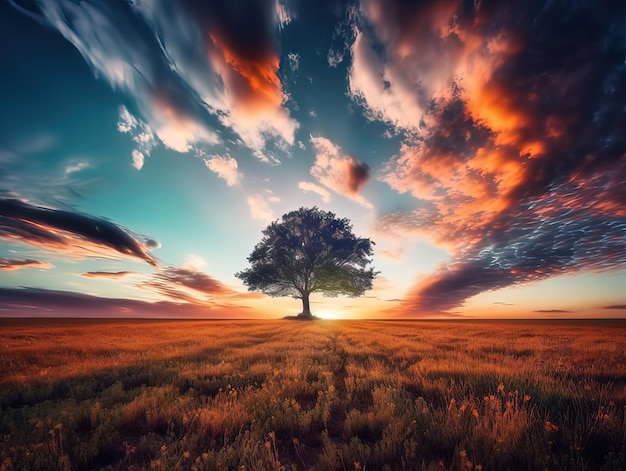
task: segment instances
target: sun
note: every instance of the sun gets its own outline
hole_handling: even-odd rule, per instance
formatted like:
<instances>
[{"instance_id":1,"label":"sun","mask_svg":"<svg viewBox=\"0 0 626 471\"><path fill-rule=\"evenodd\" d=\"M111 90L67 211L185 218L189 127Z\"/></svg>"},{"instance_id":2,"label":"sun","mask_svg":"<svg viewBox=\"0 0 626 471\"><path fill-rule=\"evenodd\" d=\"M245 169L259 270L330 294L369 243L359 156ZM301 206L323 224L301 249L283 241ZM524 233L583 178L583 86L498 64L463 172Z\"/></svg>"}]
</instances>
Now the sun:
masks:
<instances>
[{"instance_id":1,"label":"sun","mask_svg":"<svg viewBox=\"0 0 626 471\"><path fill-rule=\"evenodd\" d=\"M315 313L316 316L322 319L329 320L337 320L342 318L341 314L338 311L330 309L325 309L319 311Z\"/></svg>"}]
</instances>

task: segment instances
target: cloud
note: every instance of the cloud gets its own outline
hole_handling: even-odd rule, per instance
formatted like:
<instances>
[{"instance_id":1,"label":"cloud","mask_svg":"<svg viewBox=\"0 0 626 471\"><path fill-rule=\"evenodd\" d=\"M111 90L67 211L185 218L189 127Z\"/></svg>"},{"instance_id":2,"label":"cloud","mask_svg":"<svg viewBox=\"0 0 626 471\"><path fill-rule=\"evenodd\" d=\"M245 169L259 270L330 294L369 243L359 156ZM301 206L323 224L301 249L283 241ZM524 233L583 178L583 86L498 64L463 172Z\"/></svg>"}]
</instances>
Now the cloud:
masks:
<instances>
[{"instance_id":1,"label":"cloud","mask_svg":"<svg viewBox=\"0 0 626 471\"><path fill-rule=\"evenodd\" d=\"M90 272L82 273L82 277L92 278L115 279L121 279L126 277L132 275L136 274L136 272L129 271L109 272L105 272L98 271L94 272Z\"/></svg>"},{"instance_id":2,"label":"cloud","mask_svg":"<svg viewBox=\"0 0 626 471\"><path fill-rule=\"evenodd\" d=\"M402 247L392 249L381 249L377 250L378 255L384 258L395 261L402 261L404 255L404 251Z\"/></svg>"},{"instance_id":3,"label":"cloud","mask_svg":"<svg viewBox=\"0 0 626 471\"><path fill-rule=\"evenodd\" d=\"M170 266L160 270L156 273L148 280L141 283L137 286L154 291L155 291L169 299L178 302L182 302L194 304L213 304L216 297L235 296L235 292L228 288L219 281L203 272L191 267L174 267Z\"/></svg>"},{"instance_id":4,"label":"cloud","mask_svg":"<svg viewBox=\"0 0 626 471\"><path fill-rule=\"evenodd\" d=\"M293 73L297 72L299 68L299 64L300 56L298 53L291 53L291 52L287 55L289 67L292 72Z\"/></svg>"},{"instance_id":5,"label":"cloud","mask_svg":"<svg viewBox=\"0 0 626 471\"><path fill-rule=\"evenodd\" d=\"M352 41L354 40L357 30L354 24L358 17L358 12L355 6L351 5L346 8L345 18L338 22L332 35L333 43L329 49L326 56L329 67L335 68L344 61L345 57L349 55Z\"/></svg>"},{"instance_id":6,"label":"cloud","mask_svg":"<svg viewBox=\"0 0 626 471\"><path fill-rule=\"evenodd\" d=\"M310 171L311 175L315 177L319 182L328 188L359 203L364 207L370 209L374 206L361 195L360 191L370 177L370 170L367 164L351 156L344 155L339 148L329 140L323 137L315 137L311 136L310 140L313 145L316 155L315 163Z\"/></svg>"},{"instance_id":7,"label":"cloud","mask_svg":"<svg viewBox=\"0 0 626 471\"><path fill-rule=\"evenodd\" d=\"M167 147L175 151L182 153L188 152L195 148L197 143L203 143L209 145L214 145L220 142L219 137L202 122L179 109L175 103L167 97L157 97L153 100L154 118L151 127L162 143Z\"/></svg>"},{"instance_id":8,"label":"cloud","mask_svg":"<svg viewBox=\"0 0 626 471\"><path fill-rule=\"evenodd\" d=\"M117 125L118 131L122 133L130 134L137 147L132 150L132 164L137 170L141 170L145 162L145 158L150 156L152 150L157 144L157 140L152 130L148 125L131 114L125 106L119 107L119 117Z\"/></svg>"},{"instance_id":9,"label":"cloud","mask_svg":"<svg viewBox=\"0 0 626 471\"><path fill-rule=\"evenodd\" d=\"M136 149L133 149L131 154L132 156L132 164L135 169L140 170L142 169L145 162L145 154L140 151Z\"/></svg>"},{"instance_id":10,"label":"cloud","mask_svg":"<svg viewBox=\"0 0 626 471\"><path fill-rule=\"evenodd\" d=\"M569 313L573 312L573 311L558 309L539 309L541 310L536 310L533 312L540 313Z\"/></svg>"},{"instance_id":11,"label":"cloud","mask_svg":"<svg viewBox=\"0 0 626 471\"><path fill-rule=\"evenodd\" d=\"M0 271L11 271L27 268L50 269L54 266L48 262L30 259L10 259L0 258Z\"/></svg>"},{"instance_id":12,"label":"cloud","mask_svg":"<svg viewBox=\"0 0 626 471\"><path fill-rule=\"evenodd\" d=\"M97 257L116 258L123 256L140 259L156 267L158 261L147 251L158 246L157 242L150 239L142 241L127 230L105 219L80 213L37 206L15 199L0 199L0 238L13 243L21 243L38 246L48 250L58 251L73 257Z\"/></svg>"},{"instance_id":13,"label":"cloud","mask_svg":"<svg viewBox=\"0 0 626 471\"><path fill-rule=\"evenodd\" d=\"M468 297L487 291L567 273L619 269L626 265L623 243L626 226L625 190L626 172L626 140L621 131L626 125L626 75L622 21L626 15L626 7L598 6L591 2L555 2L544 4L508 1L491 4L452 0L413 3L402 1L363 0L360 5L355 38L351 46L352 64L349 70L349 93L370 119L385 122L403 139L399 152L386 163L380 178L400 193L409 193L415 197L417 210L381 215L377 232L427 237L450 251L452 261L418 283L405 300L404 309L439 311L461 306Z\"/></svg>"},{"instance_id":14,"label":"cloud","mask_svg":"<svg viewBox=\"0 0 626 471\"><path fill-rule=\"evenodd\" d=\"M334 68L336 68L342 61L343 63L344 55L344 51L340 50L337 50L331 47L328 52L327 55L327 60L329 67Z\"/></svg>"},{"instance_id":15,"label":"cloud","mask_svg":"<svg viewBox=\"0 0 626 471\"><path fill-rule=\"evenodd\" d=\"M145 5L138 10L164 45L167 57L185 83L191 87L223 125L231 128L260 159L271 161L264 149L268 143L291 146L298 125L283 106L283 94L278 72L280 64L277 39L279 28L291 21L285 6L276 2L258 0L245 3L246 14L241 14L240 8L227 1L206 3L173 4L163 1ZM169 41L162 41L166 35Z\"/></svg>"},{"instance_id":16,"label":"cloud","mask_svg":"<svg viewBox=\"0 0 626 471\"><path fill-rule=\"evenodd\" d=\"M330 192L324 188L311 182L303 181L298 182L298 188L306 192L311 192L317 194L321 197L324 202L330 202L331 199Z\"/></svg>"},{"instance_id":17,"label":"cloud","mask_svg":"<svg viewBox=\"0 0 626 471\"><path fill-rule=\"evenodd\" d=\"M51 158L51 155L58 155L60 148L56 140L49 136L28 132L21 136L10 136L6 142L0 144L0 197L26 197L39 201L48 201L53 200L59 202L75 201L91 191L98 180L97 172L91 170L97 168L93 160L84 158L79 160L74 157L60 158Z\"/></svg>"},{"instance_id":18,"label":"cloud","mask_svg":"<svg viewBox=\"0 0 626 471\"><path fill-rule=\"evenodd\" d=\"M292 14L289 9L286 1L276 0L275 4L276 6L276 15L280 29L282 29L287 25L291 23L293 19Z\"/></svg>"},{"instance_id":19,"label":"cloud","mask_svg":"<svg viewBox=\"0 0 626 471\"><path fill-rule=\"evenodd\" d=\"M595 203L599 201L591 193L583 206L577 199L582 197L573 186L568 193L562 186L552 194L534 198L493 220L493 227L486 233L458 230L456 226L441 225L439 237L459 238L450 243L454 256L451 262L421 281L407 297L405 307L420 310L443 311L461 306L466 299L483 292L581 271L601 272L622 268L626 265L626 253L623 249L626 219L599 212ZM424 234L431 225L437 225L440 216L418 210L409 214L408 219L403 221L404 214L387 215L379 223L378 231L413 231ZM603 195L605 188L597 188L598 193ZM466 246L461 246L460 241L466 241Z\"/></svg>"},{"instance_id":20,"label":"cloud","mask_svg":"<svg viewBox=\"0 0 626 471\"><path fill-rule=\"evenodd\" d=\"M613 305L608 305L603 307L603 309L613 309L622 310L626 310L626 304L617 304Z\"/></svg>"},{"instance_id":21,"label":"cloud","mask_svg":"<svg viewBox=\"0 0 626 471\"><path fill-rule=\"evenodd\" d=\"M261 195L249 195L247 200L251 215L255 219L257 219L268 222L274 220L275 216L274 212L270 206L268 201Z\"/></svg>"},{"instance_id":22,"label":"cloud","mask_svg":"<svg viewBox=\"0 0 626 471\"><path fill-rule=\"evenodd\" d=\"M120 2L104 2L93 0L80 2L35 0L28 9L14 1L10 3L18 10L64 36L79 52L97 77L109 83L112 88L121 92L132 107L132 113L142 124L140 134L147 136L178 152L185 152L221 142L217 132L223 127L238 134L245 144L260 158L267 159L266 146L292 146L298 124L283 106L282 86L278 77L279 61L278 33L291 19L291 14L282 2L267 0L252 0L242 5L226 1L208 2L171 2L167 0ZM134 167L141 167L140 154L147 158L149 152L140 145L133 157Z\"/></svg>"},{"instance_id":23,"label":"cloud","mask_svg":"<svg viewBox=\"0 0 626 471\"><path fill-rule=\"evenodd\" d=\"M234 186L240 183L244 175L238 172L238 164L236 160L228 155L224 156L220 156L214 155L204 161L207 167L221 178L225 180L228 186Z\"/></svg>"},{"instance_id":24,"label":"cloud","mask_svg":"<svg viewBox=\"0 0 626 471\"><path fill-rule=\"evenodd\" d=\"M73 173L79 172L85 169L90 168L90 166L89 162L77 162L79 163L71 164L67 165L65 169L65 175L69 175Z\"/></svg>"},{"instance_id":25,"label":"cloud","mask_svg":"<svg viewBox=\"0 0 626 471\"><path fill-rule=\"evenodd\" d=\"M273 203L277 203L281 201L280 197L271 195L271 190L265 190L269 192L270 192L270 196L267 198L268 202Z\"/></svg>"},{"instance_id":26,"label":"cloud","mask_svg":"<svg viewBox=\"0 0 626 471\"><path fill-rule=\"evenodd\" d=\"M80 293L24 287L25 288L0 288L0 311L11 316L22 317L50 317L63 316L67 317L134 318L140 317L149 318L209 318L240 317L246 315L245 309L231 306L210 305L191 305L186 303L164 302L149 302L131 299L109 298L98 297Z\"/></svg>"}]
</instances>

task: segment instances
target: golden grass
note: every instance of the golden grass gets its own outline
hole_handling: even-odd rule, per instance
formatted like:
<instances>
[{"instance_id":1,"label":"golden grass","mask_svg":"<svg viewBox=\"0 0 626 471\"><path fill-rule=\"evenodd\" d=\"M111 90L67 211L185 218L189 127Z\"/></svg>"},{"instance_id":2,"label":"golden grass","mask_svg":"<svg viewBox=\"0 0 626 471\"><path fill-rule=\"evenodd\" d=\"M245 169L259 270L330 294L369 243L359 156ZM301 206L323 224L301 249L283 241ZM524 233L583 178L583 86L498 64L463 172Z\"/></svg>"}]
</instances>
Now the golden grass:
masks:
<instances>
[{"instance_id":1,"label":"golden grass","mask_svg":"<svg viewBox=\"0 0 626 471\"><path fill-rule=\"evenodd\" d=\"M446 469L626 469L626 323L621 321L414 322L406 321L172 321L4 320L0 336L0 469L141 469L254 470L311 469L321 470Z\"/></svg>"}]
</instances>

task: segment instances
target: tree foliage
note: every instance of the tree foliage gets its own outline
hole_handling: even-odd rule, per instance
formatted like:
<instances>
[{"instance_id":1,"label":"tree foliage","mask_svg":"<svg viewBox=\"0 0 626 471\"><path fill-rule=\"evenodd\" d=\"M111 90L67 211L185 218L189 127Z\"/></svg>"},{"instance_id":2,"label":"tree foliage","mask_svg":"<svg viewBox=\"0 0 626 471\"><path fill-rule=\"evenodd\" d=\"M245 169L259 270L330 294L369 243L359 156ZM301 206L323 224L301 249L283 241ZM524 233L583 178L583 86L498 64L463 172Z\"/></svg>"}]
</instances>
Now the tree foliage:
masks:
<instances>
[{"instance_id":1,"label":"tree foliage","mask_svg":"<svg viewBox=\"0 0 626 471\"><path fill-rule=\"evenodd\" d=\"M248 287L249 291L260 291L271 296L289 296L303 300L303 317L311 316L309 305L309 294L319 292L326 296L348 295L353 297L359 296L372 287L372 282L377 274L373 268L366 268L371 262L373 242L368 239L356 237L352 232L352 226L347 218L337 218L333 213L314 208L301 208L283 215L281 220L272 222L263 232L263 238L255 247L248 259L251 267L236 274Z\"/></svg>"}]
</instances>

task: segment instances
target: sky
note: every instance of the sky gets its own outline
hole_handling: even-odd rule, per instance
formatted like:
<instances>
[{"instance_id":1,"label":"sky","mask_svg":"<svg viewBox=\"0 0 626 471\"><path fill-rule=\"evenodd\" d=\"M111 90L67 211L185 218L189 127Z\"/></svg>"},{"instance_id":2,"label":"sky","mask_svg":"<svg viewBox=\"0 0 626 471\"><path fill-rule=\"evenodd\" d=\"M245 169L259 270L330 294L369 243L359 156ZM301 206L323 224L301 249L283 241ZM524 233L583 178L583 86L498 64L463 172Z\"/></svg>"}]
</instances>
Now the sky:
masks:
<instances>
[{"instance_id":1,"label":"sky","mask_svg":"<svg viewBox=\"0 0 626 471\"><path fill-rule=\"evenodd\" d=\"M299 207L318 207L351 220L355 234L375 241L373 266L380 272L372 289L360 298L311 297L311 311L326 318L537 317L626 317L626 3L594 1L432 1L178 0L7 0L0 5L0 316L189 317L273 318L300 312L301 301L249 292L234 275L248 266L247 258L270 222Z\"/></svg>"}]
</instances>

